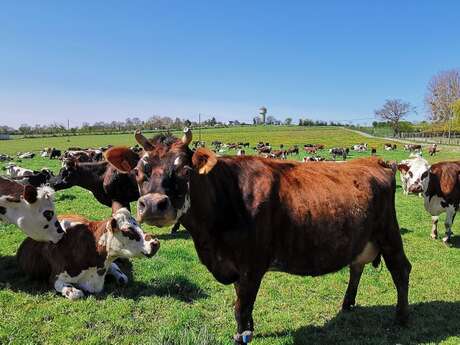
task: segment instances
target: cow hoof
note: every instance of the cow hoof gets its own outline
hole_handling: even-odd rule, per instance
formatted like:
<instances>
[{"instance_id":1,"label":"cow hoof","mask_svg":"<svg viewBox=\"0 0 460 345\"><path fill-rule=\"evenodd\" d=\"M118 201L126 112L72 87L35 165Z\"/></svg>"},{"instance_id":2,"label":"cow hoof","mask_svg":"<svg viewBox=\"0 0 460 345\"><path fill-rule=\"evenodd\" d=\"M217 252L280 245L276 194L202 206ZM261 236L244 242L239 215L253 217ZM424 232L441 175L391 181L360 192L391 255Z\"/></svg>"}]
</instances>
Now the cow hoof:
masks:
<instances>
[{"instance_id":1,"label":"cow hoof","mask_svg":"<svg viewBox=\"0 0 460 345\"><path fill-rule=\"evenodd\" d=\"M253 337L253 332L248 330L249 331L245 331L242 333L237 333L234 337L234 341L235 345L240 345L247 344L252 341Z\"/></svg>"},{"instance_id":2,"label":"cow hoof","mask_svg":"<svg viewBox=\"0 0 460 345\"><path fill-rule=\"evenodd\" d=\"M433 240L438 238L437 234L431 234L431 239L433 239Z\"/></svg>"},{"instance_id":3,"label":"cow hoof","mask_svg":"<svg viewBox=\"0 0 460 345\"><path fill-rule=\"evenodd\" d=\"M70 300L75 300L80 299L84 297L84 292L81 290L74 288L69 287L65 292L65 297L66 297Z\"/></svg>"}]
</instances>

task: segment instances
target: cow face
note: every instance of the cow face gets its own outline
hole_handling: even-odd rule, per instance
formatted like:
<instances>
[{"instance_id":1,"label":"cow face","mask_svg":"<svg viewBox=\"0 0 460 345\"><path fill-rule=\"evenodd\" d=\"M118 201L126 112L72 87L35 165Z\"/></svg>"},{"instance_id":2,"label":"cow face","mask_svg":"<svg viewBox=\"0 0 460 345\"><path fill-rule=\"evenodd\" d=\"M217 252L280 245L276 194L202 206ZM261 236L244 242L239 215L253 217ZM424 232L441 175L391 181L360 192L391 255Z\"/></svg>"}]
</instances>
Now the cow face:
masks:
<instances>
[{"instance_id":1,"label":"cow face","mask_svg":"<svg viewBox=\"0 0 460 345\"><path fill-rule=\"evenodd\" d=\"M111 220L107 223L107 227L108 232L106 236L108 252L108 256L115 257L123 257L128 258L143 255L149 257L151 257L158 251L160 244L158 240L149 234L145 234L136 221L131 215L129 211L125 208L121 208L114 213Z\"/></svg>"},{"instance_id":2,"label":"cow face","mask_svg":"<svg viewBox=\"0 0 460 345\"><path fill-rule=\"evenodd\" d=\"M40 187L37 189L30 185L26 185L22 196L18 199L12 198L7 196L0 198L0 209L3 214L0 214L22 229L27 236L37 241L46 242L50 241L56 243L63 237L64 231L56 217L53 199L54 191L48 187Z\"/></svg>"},{"instance_id":3,"label":"cow face","mask_svg":"<svg viewBox=\"0 0 460 345\"><path fill-rule=\"evenodd\" d=\"M422 180L423 180L422 176L427 176L423 174L430 168L426 160L420 157L419 158L408 160L407 163L398 165L398 170L400 170L403 179L407 187L407 191L410 193L421 193L423 190Z\"/></svg>"},{"instance_id":4,"label":"cow face","mask_svg":"<svg viewBox=\"0 0 460 345\"><path fill-rule=\"evenodd\" d=\"M149 141L136 132L136 139L144 148L143 153L139 156L129 149L125 148L113 148L106 153L106 160L124 173L134 171L141 196L138 200L137 216L139 221L160 227L174 224L181 216L187 212L190 206L189 186L190 178L195 174L206 174L213 168L217 161L215 154L208 149L200 148L193 152L188 147L192 137L191 131L186 129L182 140L169 136L163 136Z\"/></svg>"},{"instance_id":5,"label":"cow face","mask_svg":"<svg viewBox=\"0 0 460 345\"><path fill-rule=\"evenodd\" d=\"M76 183L77 172L77 168L75 160L71 159L67 159L63 161L61 170L60 170L58 175L50 179L50 183L52 187L56 190L66 189L75 185Z\"/></svg>"}]
</instances>

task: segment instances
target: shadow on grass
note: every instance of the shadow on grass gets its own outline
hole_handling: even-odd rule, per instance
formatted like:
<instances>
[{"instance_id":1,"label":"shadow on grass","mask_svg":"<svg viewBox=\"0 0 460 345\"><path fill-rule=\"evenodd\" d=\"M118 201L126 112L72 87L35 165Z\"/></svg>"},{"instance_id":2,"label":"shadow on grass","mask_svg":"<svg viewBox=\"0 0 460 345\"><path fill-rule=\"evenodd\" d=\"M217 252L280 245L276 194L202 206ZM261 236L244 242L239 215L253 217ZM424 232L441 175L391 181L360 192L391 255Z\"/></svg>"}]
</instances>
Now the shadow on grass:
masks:
<instances>
[{"instance_id":1,"label":"shadow on grass","mask_svg":"<svg viewBox=\"0 0 460 345\"><path fill-rule=\"evenodd\" d=\"M59 194L56 198L57 201L72 200L76 199L76 196L71 194Z\"/></svg>"},{"instance_id":2,"label":"shadow on grass","mask_svg":"<svg viewBox=\"0 0 460 345\"><path fill-rule=\"evenodd\" d=\"M268 338L291 335L296 345L311 344L390 344L404 344L439 343L453 336L460 336L460 324L457 317L460 312L460 302L433 301L431 302L418 303L410 305L410 321L408 327L398 326L395 322L395 306L356 307L352 312L341 312L322 326L305 326L293 331L288 331L275 334L260 334L262 338Z\"/></svg>"},{"instance_id":3,"label":"shadow on grass","mask_svg":"<svg viewBox=\"0 0 460 345\"><path fill-rule=\"evenodd\" d=\"M188 231L184 230L180 231L176 232L178 233L170 234L172 233L164 234L160 234L156 236L154 236L160 240L165 240L184 239L190 239L191 237L190 233Z\"/></svg>"},{"instance_id":4,"label":"shadow on grass","mask_svg":"<svg viewBox=\"0 0 460 345\"><path fill-rule=\"evenodd\" d=\"M401 236L402 235L413 232L414 231L409 229L402 227L400 229Z\"/></svg>"},{"instance_id":5,"label":"shadow on grass","mask_svg":"<svg viewBox=\"0 0 460 345\"><path fill-rule=\"evenodd\" d=\"M132 273L132 265L129 260L119 259L116 262L124 273L128 276L129 281L126 286L121 286L117 284L112 276L106 276L106 282L104 290L101 294L95 295L97 299L104 299L110 294L119 297L136 300L146 296L166 296L171 297L186 303L191 303L196 300L210 297L198 286L186 277L181 275L173 276L162 276L148 284L141 282L135 280ZM10 289L16 292L25 292L32 295L39 295L52 290L47 280L39 280L31 279L21 271L17 264L16 256L0 256L0 289Z\"/></svg>"}]
</instances>

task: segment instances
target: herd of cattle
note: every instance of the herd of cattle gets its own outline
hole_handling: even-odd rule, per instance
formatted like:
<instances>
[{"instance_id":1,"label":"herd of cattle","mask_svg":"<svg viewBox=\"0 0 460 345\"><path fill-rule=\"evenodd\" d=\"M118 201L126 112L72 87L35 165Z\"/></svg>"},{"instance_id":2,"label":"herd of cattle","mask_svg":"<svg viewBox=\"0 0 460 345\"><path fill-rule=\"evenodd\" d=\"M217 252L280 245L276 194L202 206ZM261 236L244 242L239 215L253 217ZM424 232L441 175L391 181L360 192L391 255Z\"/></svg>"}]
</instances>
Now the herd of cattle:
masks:
<instances>
[{"instance_id":1,"label":"herd of cattle","mask_svg":"<svg viewBox=\"0 0 460 345\"><path fill-rule=\"evenodd\" d=\"M135 132L136 147L71 148L63 153L54 148L43 149L41 156L62 159L62 168L57 176L47 169L36 171L22 168L13 163L6 164L6 176L0 178L0 218L19 227L28 237L20 246L17 255L19 267L31 277L48 279L57 292L70 299L79 299L85 294L102 292L106 274L114 275L119 283L127 284L127 277L115 263L116 258L154 255L159 248L159 241L143 231L139 224L145 223L159 227L182 224L190 233L200 260L218 281L224 284L235 284L237 299L235 306L237 330L234 340L236 344L245 344L251 340L254 328L252 310L262 278L267 271L274 270L300 275L319 276L350 266L350 280L342 305L343 310L350 310L354 304L361 275L365 264L379 265L382 255L392 276L397 292L397 318L403 325L408 319L408 288L411 265L405 255L395 209L395 172L399 169L403 192L424 196L425 209L432 215L432 237L436 237L438 217L443 211L447 213L445 242L450 242L452 222L460 204L460 162L442 162L431 165L422 157L420 145L405 145L412 157L399 163L383 161L376 157L361 158L339 164L318 155L326 148L320 144L305 144L302 151L308 154L303 163L285 159L290 155L299 153L299 146L275 149L268 143L260 142L253 148L259 155L245 155L251 144L212 142L212 151L201 141L192 142L192 132L185 128L183 138L177 138L167 134L148 139L139 131ZM54 192L78 185L90 191L101 204L112 208L112 217L102 221L91 221L79 215L55 215ZM376 153L376 149L362 143L349 148L338 147L328 150L334 161L339 156L345 160L351 151ZM137 200L137 220L130 214L130 204ZM230 149L237 150L237 156L220 155ZM396 144L384 144L383 150L396 150ZM436 144L429 147L429 154L437 154ZM31 155L22 153L20 159L25 159Z\"/></svg>"}]
</instances>

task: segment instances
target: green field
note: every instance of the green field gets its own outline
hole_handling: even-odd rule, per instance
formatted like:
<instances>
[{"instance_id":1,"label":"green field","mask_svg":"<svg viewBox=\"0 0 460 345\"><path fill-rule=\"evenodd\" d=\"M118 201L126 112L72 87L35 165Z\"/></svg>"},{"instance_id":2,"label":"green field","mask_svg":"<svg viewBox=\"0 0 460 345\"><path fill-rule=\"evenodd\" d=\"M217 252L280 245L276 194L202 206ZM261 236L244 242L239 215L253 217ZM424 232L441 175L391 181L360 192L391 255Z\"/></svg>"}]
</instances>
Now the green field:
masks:
<instances>
[{"instance_id":1,"label":"green field","mask_svg":"<svg viewBox=\"0 0 460 345\"><path fill-rule=\"evenodd\" d=\"M131 272L131 282L122 288L108 278L104 294L73 302L55 294L46 283L33 281L23 276L17 267L14 255L24 236L15 226L0 224L0 309L2 316L0 323L0 344L108 344L228 344L236 329L233 313L234 287L219 285L198 259L191 239L183 229L177 236L171 236L167 228L159 229L144 225L144 230L157 234L161 242L161 248L156 257L135 259L124 268ZM453 246L448 248L439 240L431 240L429 234L432 219L424 210L422 198L415 196L404 197L398 185L396 200L398 217L407 255L413 266L410 283L411 320L408 328L401 328L394 323L396 292L387 268L383 265L377 269L366 267L361 282L357 298L358 307L351 313L340 313L340 307L348 282L348 269L321 277L301 277L280 273L267 273L262 283L254 309L255 333L255 344L460 344L460 235L460 226L454 222ZM273 146L312 143L322 143L329 147L350 145L363 142L376 146L385 159L398 160L408 157L400 143L396 152L383 152L382 147L383 140L370 138L340 128L294 127L251 127L203 130L201 138L209 143L215 139L227 142L248 141L253 145L259 141L269 141ZM63 149L69 146L97 147L108 144L134 145L133 135L100 135L57 138L18 139L0 142L0 153L14 154L19 151L39 150L51 146ZM59 213L78 213L93 219L109 218L111 210L99 204L88 191L78 188L57 192L57 209ZM29 161L25 160L19 165L36 169L46 166L58 172L60 161L36 158ZM443 148L440 154L431 161L457 158L460 154ZM352 158L370 154L353 154ZM301 160L302 154L293 159Z\"/></svg>"}]
</instances>

